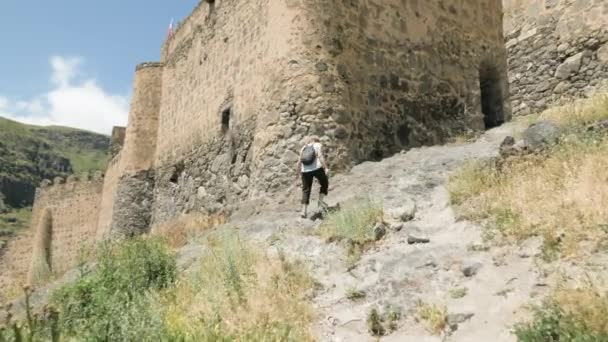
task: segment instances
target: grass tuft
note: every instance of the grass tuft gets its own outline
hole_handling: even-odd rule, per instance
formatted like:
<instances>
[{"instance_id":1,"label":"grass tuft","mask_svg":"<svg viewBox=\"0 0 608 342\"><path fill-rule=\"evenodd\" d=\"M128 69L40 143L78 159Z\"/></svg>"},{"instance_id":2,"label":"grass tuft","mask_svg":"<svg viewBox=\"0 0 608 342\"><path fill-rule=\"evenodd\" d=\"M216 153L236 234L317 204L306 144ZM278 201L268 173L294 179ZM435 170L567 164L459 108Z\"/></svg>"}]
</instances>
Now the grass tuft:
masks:
<instances>
[{"instance_id":1,"label":"grass tuft","mask_svg":"<svg viewBox=\"0 0 608 342\"><path fill-rule=\"evenodd\" d=\"M367 201L355 206L349 207L329 214L317 231L318 235L330 242L337 241L342 242L346 245L347 251L347 263L349 268L355 265L360 258L366 247L376 241L377 234L374 231L375 224L383 222L384 212L382 205L371 200Z\"/></svg>"},{"instance_id":2,"label":"grass tuft","mask_svg":"<svg viewBox=\"0 0 608 342\"><path fill-rule=\"evenodd\" d=\"M439 335L444 332L448 324L447 319L447 307L431 304L420 302L417 309L417 317L420 321L424 321L426 323L426 327L429 332L435 335Z\"/></svg>"}]
</instances>

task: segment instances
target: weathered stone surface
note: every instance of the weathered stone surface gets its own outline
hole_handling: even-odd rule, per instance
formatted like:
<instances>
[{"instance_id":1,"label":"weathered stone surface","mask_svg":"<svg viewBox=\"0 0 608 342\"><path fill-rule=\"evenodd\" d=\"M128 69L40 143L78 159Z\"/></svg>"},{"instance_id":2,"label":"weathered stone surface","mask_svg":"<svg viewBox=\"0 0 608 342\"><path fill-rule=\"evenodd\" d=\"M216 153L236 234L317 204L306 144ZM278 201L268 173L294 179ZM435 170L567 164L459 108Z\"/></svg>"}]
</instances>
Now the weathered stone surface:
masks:
<instances>
[{"instance_id":1,"label":"weathered stone surface","mask_svg":"<svg viewBox=\"0 0 608 342\"><path fill-rule=\"evenodd\" d=\"M532 125L527 129L523 133L524 142L526 146L529 150L535 151L543 149L551 145L556 143L559 138L560 134L560 130L556 125L551 122L547 121L542 121Z\"/></svg>"},{"instance_id":2,"label":"weathered stone surface","mask_svg":"<svg viewBox=\"0 0 608 342\"><path fill-rule=\"evenodd\" d=\"M555 77L561 80L568 79L572 75L577 73L580 69L583 56L583 53L581 52L565 60L562 64L558 66L556 70Z\"/></svg>"},{"instance_id":3,"label":"weathered stone surface","mask_svg":"<svg viewBox=\"0 0 608 342\"><path fill-rule=\"evenodd\" d=\"M605 44L600 48L599 49L597 53L598 61L602 63L608 63L608 43L606 44Z\"/></svg>"},{"instance_id":4,"label":"weathered stone surface","mask_svg":"<svg viewBox=\"0 0 608 342\"><path fill-rule=\"evenodd\" d=\"M117 189L116 200L114 207L114 216L111 231L112 235L120 237L131 237L140 235L149 231L151 219L153 201L154 173L151 171L143 171L136 174L123 177L119 182Z\"/></svg>"},{"instance_id":5,"label":"weathered stone surface","mask_svg":"<svg viewBox=\"0 0 608 342\"><path fill-rule=\"evenodd\" d=\"M554 105L564 104L577 98L589 97L602 90L608 81L608 30L605 24L608 20L608 13L602 1L566 1L542 0L534 2L528 1L502 0L505 8L505 34L508 40L510 79L510 87L514 97L521 97L520 102L513 106L514 115L522 115L540 112Z\"/></svg>"},{"instance_id":6,"label":"weathered stone surface","mask_svg":"<svg viewBox=\"0 0 608 342\"><path fill-rule=\"evenodd\" d=\"M476 260L467 260L462 263L461 270L464 276L467 277L472 277L476 275L483 266L483 264Z\"/></svg>"},{"instance_id":7,"label":"weathered stone surface","mask_svg":"<svg viewBox=\"0 0 608 342\"><path fill-rule=\"evenodd\" d=\"M407 222L412 220L415 218L417 207L415 202L408 199L404 201L404 203L399 207L393 208L388 211L388 215L393 219L402 222Z\"/></svg>"}]
</instances>

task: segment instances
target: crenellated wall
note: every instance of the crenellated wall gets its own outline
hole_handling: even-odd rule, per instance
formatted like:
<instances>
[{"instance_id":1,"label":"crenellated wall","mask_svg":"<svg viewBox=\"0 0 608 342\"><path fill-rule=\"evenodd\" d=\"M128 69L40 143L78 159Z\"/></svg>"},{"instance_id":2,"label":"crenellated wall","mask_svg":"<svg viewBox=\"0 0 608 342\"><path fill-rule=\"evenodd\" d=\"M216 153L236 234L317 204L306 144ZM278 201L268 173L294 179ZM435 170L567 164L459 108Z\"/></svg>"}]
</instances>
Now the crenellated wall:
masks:
<instances>
[{"instance_id":1,"label":"crenellated wall","mask_svg":"<svg viewBox=\"0 0 608 342\"><path fill-rule=\"evenodd\" d=\"M48 272L61 273L75 266L78 261L79 253L88 251L94 247L104 180L101 172L94 175L84 174L80 176L71 176L66 179L56 178L53 183L46 181L37 189L35 203L33 208L31 226L35 230L34 246L29 279L31 283L36 283L38 279L48 276ZM49 249L43 251L43 247Z\"/></svg>"},{"instance_id":2,"label":"crenellated wall","mask_svg":"<svg viewBox=\"0 0 608 342\"><path fill-rule=\"evenodd\" d=\"M509 71L514 114L526 114L539 112L553 105L558 105L576 98L588 97L608 86L608 1L601 0L503 0L505 9L505 32L509 54Z\"/></svg>"}]
</instances>

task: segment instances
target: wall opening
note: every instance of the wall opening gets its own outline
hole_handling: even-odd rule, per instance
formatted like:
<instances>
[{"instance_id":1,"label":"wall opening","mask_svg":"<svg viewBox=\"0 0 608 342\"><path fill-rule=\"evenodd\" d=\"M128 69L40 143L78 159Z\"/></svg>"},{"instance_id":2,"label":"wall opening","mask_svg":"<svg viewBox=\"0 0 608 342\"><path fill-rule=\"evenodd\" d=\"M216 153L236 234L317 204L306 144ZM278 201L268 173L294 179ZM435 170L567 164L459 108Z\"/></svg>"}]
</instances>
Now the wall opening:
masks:
<instances>
[{"instance_id":1,"label":"wall opening","mask_svg":"<svg viewBox=\"0 0 608 342\"><path fill-rule=\"evenodd\" d=\"M174 184L177 184L183 172L184 172L185 166L183 162L180 162L175 165L174 165L172 173L170 178L170 182Z\"/></svg>"},{"instance_id":2,"label":"wall opening","mask_svg":"<svg viewBox=\"0 0 608 342\"><path fill-rule=\"evenodd\" d=\"M215 0L206 0L206 1L208 5L208 13L210 14L214 12L215 8Z\"/></svg>"},{"instance_id":3,"label":"wall opening","mask_svg":"<svg viewBox=\"0 0 608 342\"><path fill-rule=\"evenodd\" d=\"M222 133L226 133L230 128L230 122L232 114L232 111L230 107L228 107L222 111L221 118L221 127Z\"/></svg>"},{"instance_id":4,"label":"wall opening","mask_svg":"<svg viewBox=\"0 0 608 342\"><path fill-rule=\"evenodd\" d=\"M479 79L481 94L481 98L482 112L484 116L485 129L490 129L499 126L504 123L504 101L500 75L497 68L492 65L481 65L479 72Z\"/></svg>"}]
</instances>

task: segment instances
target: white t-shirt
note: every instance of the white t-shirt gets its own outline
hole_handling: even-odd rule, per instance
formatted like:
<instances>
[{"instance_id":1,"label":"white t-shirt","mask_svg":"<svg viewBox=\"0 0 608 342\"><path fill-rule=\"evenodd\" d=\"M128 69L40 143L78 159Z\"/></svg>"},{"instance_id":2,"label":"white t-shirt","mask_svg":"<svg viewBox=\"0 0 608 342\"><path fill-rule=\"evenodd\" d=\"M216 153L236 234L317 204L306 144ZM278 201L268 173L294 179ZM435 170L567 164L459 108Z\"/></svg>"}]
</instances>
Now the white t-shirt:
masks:
<instances>
[{"instance_id":1,"label":"white t-shirt","mask_svg":"<svg viewBox=\"0 0 608 342\"><path fill-rule=\"evenodd\" d=\"M312 144L315 150L316 156L315 162L309 165L306 165L302 164L302 168L301 169L303 173L307 172L311 172L319 169L323 167L321 161L323 157L322 152L322 145L319 143L314 143ZM300 155L301 156L303 151L305 147L311 145L309 144L308 144L301 148Z\"/></svg>"}]
</instances>

